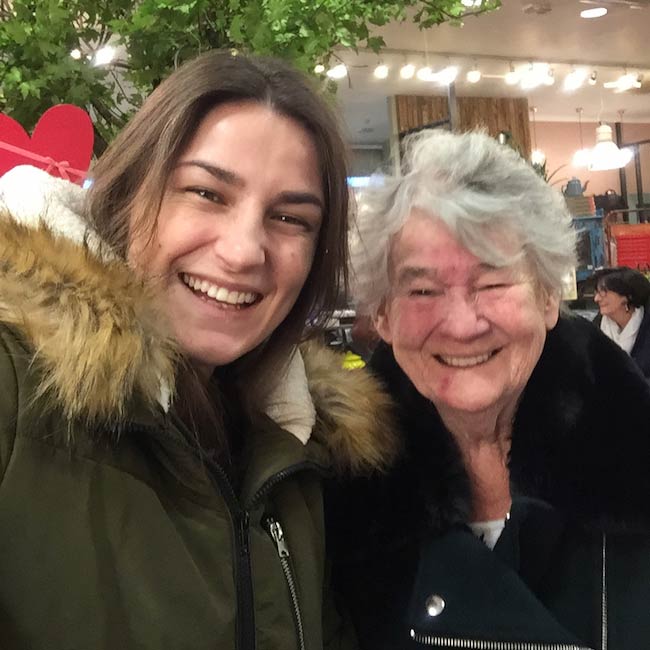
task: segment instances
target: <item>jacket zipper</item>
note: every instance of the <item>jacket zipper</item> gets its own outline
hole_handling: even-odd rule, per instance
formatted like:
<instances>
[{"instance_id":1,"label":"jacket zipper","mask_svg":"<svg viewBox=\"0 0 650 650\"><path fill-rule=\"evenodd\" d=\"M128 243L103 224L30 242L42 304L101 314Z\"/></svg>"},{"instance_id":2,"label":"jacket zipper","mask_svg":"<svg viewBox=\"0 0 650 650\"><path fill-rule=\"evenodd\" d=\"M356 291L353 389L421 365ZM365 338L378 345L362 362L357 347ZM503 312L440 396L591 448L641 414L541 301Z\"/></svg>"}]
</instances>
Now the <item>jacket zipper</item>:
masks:
<instances>
[{"instance_id":1,"label":"jacket zipper","mask_svg":"<svg viewBox=\"0 0 650 650\"><path fill-rule=\"evenodd\" d=\"M411 629L411 638L418 643L430 646L435 646L443 648L456 648L468 650L594 650L585 646L581 646L570 644L549 644L530 642L514 642L479 640L463 639L451 637L445 637L419 634Z\"/></svg>"},{"instance_id":2,"label":"jacket zipper","mask_svg":"<svg viewBox=\"0 0 650 650\"><path fill-rule=\"evenodd\" d=\"M607 650L608 644L608 610L607 587L607 575L606 571L607 565L607 559L606 555L607 551L607 541L606 534L602 533L602 563L601 586L601 650Z\"/></svg>"},{"instance_id":3,"label":"jacket zipper","mask_svg":"<svg viewBox=\"0 0 650 650\"><path fill-rule=\"evenodd\" d=\"M249 517L247 510L243 509L225 472L219 464L202 454L200 449L169 435L166 429L144 425L133 425L126 427L131 434L140 432L154 436L162 435L167 438L174 444L186 448L211 470L208 474L217 492L223 497L232 522L231 530L235 565L236 613L236 650L255 650L256 645L255 632L255 620L252 576L250 556Z\"/></svg>"},{"instance_id":4,"label":"jacket zipper","mask_svg":"<svg viewBox=\"0 0 650 650\"><path fill-rule=\"evenodd\" d=\"M273 517L268 517L266 521L268 526L270 535L275 543L287 584L292 603L294 619L298 640L298 645L300 650L305 650L304 629L296 585L290 565L290 555L281 525Z\"/></svg>"}]
</instances>

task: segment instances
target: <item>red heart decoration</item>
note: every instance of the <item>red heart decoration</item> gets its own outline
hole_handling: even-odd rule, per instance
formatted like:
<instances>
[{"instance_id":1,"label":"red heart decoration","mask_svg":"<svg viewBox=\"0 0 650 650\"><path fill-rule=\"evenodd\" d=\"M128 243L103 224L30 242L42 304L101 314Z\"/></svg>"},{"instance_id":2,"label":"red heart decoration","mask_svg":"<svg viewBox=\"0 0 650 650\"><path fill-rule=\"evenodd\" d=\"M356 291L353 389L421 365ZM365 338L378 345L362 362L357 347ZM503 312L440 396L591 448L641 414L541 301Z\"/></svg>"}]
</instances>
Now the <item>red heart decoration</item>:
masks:
<instances>
[{"instance_id":1,"label":"red heart decoration","mask_svg":"<svg viewBox=\"0 0 650 650\"><path fill-rule=\"evenodd\" d=\"M94 134L91 118L83 109L73 105L61 104L48 109L41 117L30 137L20 124L5 114L0 113L0 177L15 166L27 164L46 170L53 176L67 178L72 181L81 184L89 167L93 150Z\"/></svg>"}]
</instances>

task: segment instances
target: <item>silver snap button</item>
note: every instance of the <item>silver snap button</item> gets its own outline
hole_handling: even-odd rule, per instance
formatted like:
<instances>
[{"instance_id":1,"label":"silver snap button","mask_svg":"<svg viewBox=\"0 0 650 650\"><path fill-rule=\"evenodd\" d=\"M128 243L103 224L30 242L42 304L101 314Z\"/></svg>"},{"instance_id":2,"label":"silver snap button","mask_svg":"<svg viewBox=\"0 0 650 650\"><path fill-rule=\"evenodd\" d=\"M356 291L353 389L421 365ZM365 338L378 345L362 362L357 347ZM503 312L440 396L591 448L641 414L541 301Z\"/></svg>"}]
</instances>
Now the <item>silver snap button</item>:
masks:
<instances>
[{"instance_id":1,"label":"silver snap button","mask_svg":"<svg viewBox=\"0 0 650 650\"><path fill-rule=\"evenodd\" d=\"M433 594L427 598L425 605L426 606L426 610L429 616L435 617L441 614L445 607L445 602L443 598L437 594Z\"/></svg>"}]
</instances>

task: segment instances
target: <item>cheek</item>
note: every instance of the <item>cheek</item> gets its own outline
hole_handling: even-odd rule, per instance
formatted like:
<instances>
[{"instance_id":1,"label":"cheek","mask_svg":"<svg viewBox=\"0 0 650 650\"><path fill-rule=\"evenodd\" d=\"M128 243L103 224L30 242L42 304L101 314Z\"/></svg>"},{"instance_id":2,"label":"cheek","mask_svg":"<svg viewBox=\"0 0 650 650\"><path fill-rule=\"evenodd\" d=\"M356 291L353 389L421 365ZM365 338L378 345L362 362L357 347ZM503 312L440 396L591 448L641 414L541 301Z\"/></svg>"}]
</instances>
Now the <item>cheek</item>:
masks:
<instances>
[{"instance_id":1,"label":"cheek","mask_svg":"<svg viewBox=\"0 0 650 650\"><path fill-rule=\"evenodd\" d=\"M442 319L441 310L431 305L397 299L393 305L391 318L392 322L393 345L410 349L416 349L422 346L426 340L435 330Z\"/></svg>"}]
</instances>

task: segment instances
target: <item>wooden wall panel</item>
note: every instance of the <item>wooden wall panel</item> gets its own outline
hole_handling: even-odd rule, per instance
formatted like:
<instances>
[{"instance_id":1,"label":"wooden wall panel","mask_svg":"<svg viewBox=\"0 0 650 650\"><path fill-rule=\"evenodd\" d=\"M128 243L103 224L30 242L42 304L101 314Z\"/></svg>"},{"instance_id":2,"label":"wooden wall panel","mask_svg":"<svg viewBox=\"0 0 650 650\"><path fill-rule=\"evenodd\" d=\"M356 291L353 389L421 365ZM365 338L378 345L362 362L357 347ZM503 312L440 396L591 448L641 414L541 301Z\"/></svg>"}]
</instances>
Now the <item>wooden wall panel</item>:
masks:
<instances>
[{"instance_id":1,"label":"wooden wall panel","mask_svg":"<svg viewBox=\"0 0 650 650\"><path fill-rule=\"evenodd\" d=\"M531 151L531 142L528 103L527 98L458 97L459 131L466 131L478 128L484 128L495 138L500 131L506 131L510 133L514 142L524 157L529 158ZM438 96L397 95L396 100L397 126L400 133L448 118L447 98Z\"/></svg>"}]
</instances>

